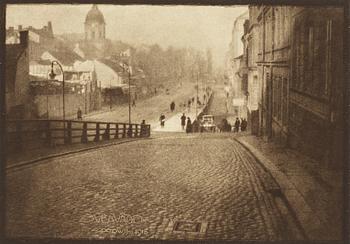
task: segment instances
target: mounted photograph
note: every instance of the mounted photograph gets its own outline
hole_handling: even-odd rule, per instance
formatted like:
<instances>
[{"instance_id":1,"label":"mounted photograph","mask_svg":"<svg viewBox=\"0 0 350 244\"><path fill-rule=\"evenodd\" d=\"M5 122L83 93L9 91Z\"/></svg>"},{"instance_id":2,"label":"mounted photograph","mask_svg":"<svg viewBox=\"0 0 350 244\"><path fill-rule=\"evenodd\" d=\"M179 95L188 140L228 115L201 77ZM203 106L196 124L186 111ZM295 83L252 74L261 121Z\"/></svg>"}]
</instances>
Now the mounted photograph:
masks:
<instances>
[{"instance_id":1,"label":"mounted photograph","mask_svg":"<svg viewBox=\"0 0 350 244\"><path fill-rule=\"evenodd\" d=\"M344 7L320 5L173 5L34 3L5 5L4 39L2 84L4 105L4 182L5 189L4 214L5 238L11 240L45 240L49 243L58 240L114 240L289 241L345 241L347 220L345 195L346 143L347 126L345 118L346 78L344 74L345 32Z\"/></svg>"}]
</instances>

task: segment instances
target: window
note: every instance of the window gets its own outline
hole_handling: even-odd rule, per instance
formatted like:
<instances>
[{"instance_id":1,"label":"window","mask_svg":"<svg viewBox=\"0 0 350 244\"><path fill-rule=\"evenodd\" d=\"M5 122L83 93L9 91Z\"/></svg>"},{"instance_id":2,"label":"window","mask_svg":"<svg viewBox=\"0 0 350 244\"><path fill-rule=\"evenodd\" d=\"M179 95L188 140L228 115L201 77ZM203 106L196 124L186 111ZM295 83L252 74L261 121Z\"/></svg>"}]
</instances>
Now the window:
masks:
<instances>
[{"instance_id":1,"label":"window","mask_svg":"<svg viewBox=\"0 0 350 244\"><path fill-rule=\"evenodd\" d=\"M282 123L285 127L288 123L288 79L284 77L283 79L282 86Z\"/></svg>"},{"instance_id":2,"label":"window","mask_svg":"<svg viewBox=\"0 0 350 244\"><path fill-rule=\"evenodd\" d=\"M306 45L307 54L305 57L306 70L305 73L305 89L310 92L312 91L313 85L313 74L312 74L314 59L314 30L313 26L311 26L307 28Z\"/></svg>"}]
</instances>

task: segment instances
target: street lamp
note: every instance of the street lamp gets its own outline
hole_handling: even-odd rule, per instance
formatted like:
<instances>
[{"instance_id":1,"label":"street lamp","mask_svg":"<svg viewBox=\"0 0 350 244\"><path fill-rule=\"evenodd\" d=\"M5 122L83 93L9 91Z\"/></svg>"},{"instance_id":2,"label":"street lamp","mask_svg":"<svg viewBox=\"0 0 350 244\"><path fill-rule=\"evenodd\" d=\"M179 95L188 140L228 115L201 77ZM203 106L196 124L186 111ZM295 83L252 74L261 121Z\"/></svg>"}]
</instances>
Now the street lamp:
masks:
<instances>
[{"instance_id":1,"label":"street lamp","mask_svg":"<svg viewBox=\"0 0 350 244\"><path fill-rule=\"evenodd\" d=\"M63 69L61 65L58 61L52 61L51 64L51 70L49 74L50 79L54 80L53 79L56 77L56 73L55 75L53 68L53 65L56 64L59 66L62 73L62 89L63 105L63 120L65 120L65 84L64 73Z\"/></svg>"},{"instance_id":2,"label":"street lamp","mask_svg":"<svg viewBox=\"0 0 350 244\"><path fill-rule=\"evenodd\" d=\"M131 121L131 86L130 82L131 78L130 65L128 64L127 63L128 67L129 68L125 68L125 64L124 63L122 67L123 67L124 72L125 71L127 70L128 74L128 85L129 89L128 94L128 108L129 106L128 115L129 125L130 127Z\"/></svg>"},{"instance_id":3,"label":"street lamp","mask_svg":"<svg viewBox=\"0 0 350 244\"><path fill-rule=\"evenodd\" d=\"M198 114L197 116L198 99L198 90L199 86L198 81L199 77L198 76L199 76L199 72L197 72L197 77L196 88L196 100L195 98L196 103L195 107L196 111L196 121L197 119Z\"/></svg>"}]
</instances>

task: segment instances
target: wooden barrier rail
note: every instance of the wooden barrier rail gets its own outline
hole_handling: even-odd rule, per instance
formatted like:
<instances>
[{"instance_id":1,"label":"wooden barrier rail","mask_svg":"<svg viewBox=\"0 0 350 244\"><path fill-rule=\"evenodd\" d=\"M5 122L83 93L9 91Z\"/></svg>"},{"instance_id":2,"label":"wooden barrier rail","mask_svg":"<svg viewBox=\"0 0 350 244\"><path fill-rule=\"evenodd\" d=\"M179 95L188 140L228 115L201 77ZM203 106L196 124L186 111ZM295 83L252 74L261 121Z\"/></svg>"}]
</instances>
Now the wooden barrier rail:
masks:
<instances>
[{"instance_id":1,"label":"wooden barrier rail","mask_svg":"<svg viewBox=\"0 0 350 244\"><path fill-rule=\"evenodd\" d=\"M12 152L18 152L25 149L32 149L39 148L44 146L49 147L60 145L78 143L98 142L98 141L122 138L141 138L150 136L150 124L133 124L123 123L101 122L92 121L70 120L6 120L6 141L7 151Z\"/></svg>"}]
</instances>

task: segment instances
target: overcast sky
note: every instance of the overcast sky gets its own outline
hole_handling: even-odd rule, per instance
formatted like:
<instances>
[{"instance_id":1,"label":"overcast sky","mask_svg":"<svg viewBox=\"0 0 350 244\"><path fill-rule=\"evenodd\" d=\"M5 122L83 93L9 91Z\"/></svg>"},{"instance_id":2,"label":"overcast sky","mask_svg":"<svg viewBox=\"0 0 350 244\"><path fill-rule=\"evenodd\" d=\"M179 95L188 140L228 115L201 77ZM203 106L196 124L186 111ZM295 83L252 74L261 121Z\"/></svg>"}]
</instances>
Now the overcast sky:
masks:
<instances>
[{"instance_id":1,"label":"overcast sky","mask_svg":"<svg viewBox=\"0 0 350 244\"><path fill-rule=\"evenodd\" d=\"M218 7L220 6L170 6L132 5L128 6L114 5L97 5L105 17L107 38L114 40L120 40L132 44L142 43L149 44L159 43L163 48L172 45L178 47L193 47L204 50L208 47L212 49L214 61L219 65L223 65L226 51L231 40L231 34L233 25L235 18L247 10L247 6ZM7 10L6 27L20 25L40 28L49 21L52 21L53 29L55 34L68 33L83 33L85 17L92 5L90 4L60 5L56 4L40 5L20 5L8 5Z\"/></svg>"}]
</instances>

